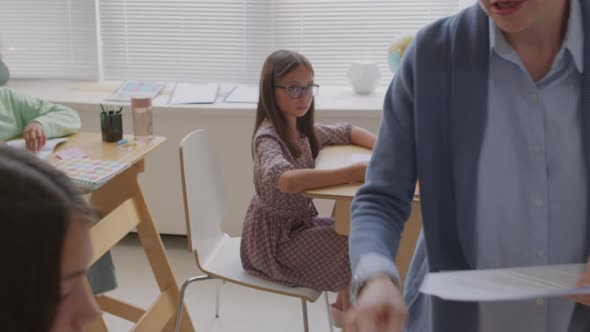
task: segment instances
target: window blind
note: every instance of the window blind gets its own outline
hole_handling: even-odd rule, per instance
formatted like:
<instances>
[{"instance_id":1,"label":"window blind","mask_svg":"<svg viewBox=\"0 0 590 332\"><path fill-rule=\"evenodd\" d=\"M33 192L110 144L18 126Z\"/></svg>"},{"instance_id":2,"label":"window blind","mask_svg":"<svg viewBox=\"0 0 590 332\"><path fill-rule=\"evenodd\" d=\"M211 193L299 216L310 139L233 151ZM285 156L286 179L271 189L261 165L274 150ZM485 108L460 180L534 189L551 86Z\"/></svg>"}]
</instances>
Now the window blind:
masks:
<instances>
[{"instance_id":1,"label":"window blind","mask_svg":"<svg viewBox=\"0 0 590 332\"><path fill-rule=\"evenodd\" d=\"M138 79L157 80L235 82L250 84L257 84L263 60L271 52L281 47L296 50L309 57L314 65L318 84L348 85L346 74L352 62L359 60L376 62L381 72L381 85L387 84L392 76L387 64L387 51L390 44L402 35L411 33L439 18L456 13L458 9L476 0L194 0L1 0L0 5L0 54L11 70L13 77L22 78L106 79L111 80Z\"/></svg>"},{"instance_id":2,"label":"window blind","mask_svg":"<svg viewBox=\"0 0 590 332\"><path fill-rule=\"evenodd\" d=\"M270 16L270 8L265 5L266 1L224 0L201 1L181 0L168 1L153 0L100 0L101 27L102 31L104 75L105 79L142 79L247 82L255 82L254 76L258 75L256 65L270 48L267 32L266 18Z\"/></svg>"},{"instance_id":3,"label":"window blind","mask_svg":"<svg viewBox=\"0 0 590 332\"><path fill-rule=\"evenodd\" d=\"M83 79L97 79L96 14L94 0L1 0L0 5L0 56L9 68L12 78Z\"/></svg>"},{"instance_id":4,"label":"window blind","mask_svg":"<svg viewBox=\"0 0 590 332\"><path fill-rule=\"evenodd\" d=\"M381 85L388 84L393 75L388 66L387 53L390 45L395 39L405 34L412 34L421 28L437 19L456 13L458 8L457 0L365 0L361 1L351 0L274 0L273 5L273 40L275 48L286 48L299 50L310 58L316 73L316 79L320 84L341 85L348 85L347 71L354 60L377 62L381 75Z\"/></svg>"},{"instance_id":5,"label":"window blind","mask_svg":"<svg viewBox=\"0 0 590 332\"><path fill-rule=\"evenodd\" d=\"M321 84L348 85L346 73L353 60L376 61L381 71L381 84L387 84L392 76L387 64L387 51L391 42L404 33L412 33L436 19L453 14L458 10L458 0L257 0L222 0L202 1L180 0L169 1L151 0L100 0L101 29L103 42L104 79L132 79L216 81L257 84L264 58L272 51L281 48L297 50L309 57L315 68L317 81Z\"/></svg>"}]
</instances>

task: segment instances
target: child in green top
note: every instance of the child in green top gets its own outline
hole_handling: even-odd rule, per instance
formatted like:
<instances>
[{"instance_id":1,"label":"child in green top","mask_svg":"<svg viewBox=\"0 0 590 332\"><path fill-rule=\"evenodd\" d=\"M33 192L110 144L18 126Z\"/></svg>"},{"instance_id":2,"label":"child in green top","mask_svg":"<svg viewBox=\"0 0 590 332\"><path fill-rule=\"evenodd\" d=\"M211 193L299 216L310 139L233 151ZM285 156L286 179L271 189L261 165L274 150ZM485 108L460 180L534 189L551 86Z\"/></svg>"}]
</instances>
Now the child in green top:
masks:
<instances>
[{"instance_id":1,"label":"child in green top","mask_svg":"<svg viewBox=\"0 0 590 332\"><path fill-rule=\"evenodd\" d=\"M47 138L65 136L79 132L81 123L78 113L73 109L37 98L20 94L8 88L0 87L0 142L21 136L25 139L28 150L39 151L45 144ZM117 283L111 253L107 252L91 266L87 275L89 282L94 294L100 294L113 289L117 287Z\"/></svg>"},{"instance_id":2,"label":"child in green top","mask_svg":"<svg viewBox=\"0 0 590 332\"><path fill-rule=\"evenodd\" d=\"M20 136L24 137L28 150L37 151L44 146L47 138L58 137L76 133L80 130L81 124L80 118L75 110L64 106L51 103L38 98L19 94L7 88L0 88L0 141L8 140Z\"/></svg>"}]
</instances>

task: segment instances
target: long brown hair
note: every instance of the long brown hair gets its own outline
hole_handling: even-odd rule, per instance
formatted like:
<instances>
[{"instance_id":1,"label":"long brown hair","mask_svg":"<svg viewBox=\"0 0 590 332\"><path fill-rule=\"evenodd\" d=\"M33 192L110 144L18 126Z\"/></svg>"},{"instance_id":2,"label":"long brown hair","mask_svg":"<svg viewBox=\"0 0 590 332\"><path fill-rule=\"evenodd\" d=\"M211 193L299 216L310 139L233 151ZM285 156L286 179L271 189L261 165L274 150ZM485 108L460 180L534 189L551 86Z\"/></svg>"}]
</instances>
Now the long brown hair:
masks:
<instances>
[{"instance_id":1,"label":"long brown hair","mask_svg":"<svg viewBox=\"0 0 590 332\"><path fill-rule=\"evenodd\" d=\"M276 82L289 73L302 66L314 73L313 68L309 60L304 56L297 52L286 50L278 50L269 55L266 59L263 66L260 79L259 98L257 109L256 120L254 129L253 138L264 120L268 119L281 139L286 145L293 157L297 158L301 155L301 151L294 142L290 140L289 127L286 118L277 105L274 86ZM314 128L314 114L315 112L314 101L312 98L312 102L308 111L303 117L297 118L297 129L308 138L314 159L319 151L319 145ZM254 139L253 143L252 151L255 152Z\"/></svg>"},{"instance_id":2,"label":"long brown hair","mask_svg":"<svg viewBox=\"0 0 590 332\"><path fill-rule=\"evenodd\" d=\"M80 195L67 176L30 153L0 146L0 220L2 224L2 231L0 235L0 259L8 271L0 274L0 284L7 286L0 301L2 330L28 332L48 332L53 324L61 298L61 275L62 253L66 232L70 224L76 222L96 222L96 214Z\"/></svg>"}]
</instances>

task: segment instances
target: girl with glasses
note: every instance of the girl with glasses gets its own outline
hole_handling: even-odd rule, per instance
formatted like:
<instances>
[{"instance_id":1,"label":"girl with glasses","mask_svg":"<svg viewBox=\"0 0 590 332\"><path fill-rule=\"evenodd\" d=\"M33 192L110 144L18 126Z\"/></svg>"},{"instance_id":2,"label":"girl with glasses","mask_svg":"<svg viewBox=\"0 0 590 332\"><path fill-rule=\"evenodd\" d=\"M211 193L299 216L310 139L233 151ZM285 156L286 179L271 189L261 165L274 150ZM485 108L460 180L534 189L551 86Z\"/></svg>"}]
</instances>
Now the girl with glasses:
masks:
<instances>
[{"instance_id":1,"label":"girl with glasses","mask_svg":"<svg viewBox=\"0 0 590 332\"><path fill-rule=\"evenodd\" d=\"M256 191L247 212L243 228L241 251L242 264L249 273L288 285L309 287L317 290L338 292L338 297L331 310L336 326L342 322L342 312L348 308L348 287L350 280L350 271L348 255L348 238L335 232L332 218L319 217L312 200L303 195L304 190L354 182L363 182L367 163L360 163L338 169L326 170L314 170L314 161L322 147L332 144L354 144L372 148L375 141L375 135L363 129L346 124L322 125L314 123L314 97L319 87L314 81L314 72L311 63L302 55L294 51L280 50L269 55L263 66L260 82L260 94L252 146L254 162L254 181Z\"/></svg>"}]
</instances>

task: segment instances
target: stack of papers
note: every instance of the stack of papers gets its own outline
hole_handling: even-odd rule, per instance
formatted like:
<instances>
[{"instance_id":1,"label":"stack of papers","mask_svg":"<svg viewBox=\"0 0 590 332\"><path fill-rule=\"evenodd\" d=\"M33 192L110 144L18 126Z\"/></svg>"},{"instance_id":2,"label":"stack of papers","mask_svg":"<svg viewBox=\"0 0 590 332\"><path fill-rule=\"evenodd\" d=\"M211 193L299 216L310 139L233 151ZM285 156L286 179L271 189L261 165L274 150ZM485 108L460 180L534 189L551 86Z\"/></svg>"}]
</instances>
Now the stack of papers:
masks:
<instances>
[{"instance_id":1,"label":"stack of papers","mask_svg":"<svg viewBox=\"0 0 590 332\"><path fill-rule=\"evenodd\" d=\"M41 159L45 159L50 156L57 145L68 140L64 137L62 138L47 139L45 146L38 152L31 152ZM26 143L24 139L17 139L15 140L7 141L6 144L17 149L23 150L27 150Z\"/></svg>"},{"instance_id":2,"label":"stack of papers","mask_svg":"<svg viewBox=\"0 0 590 332\"><path fill-rule=\"evenodd\" d=\"M576 283L581 277L586 268L586 264L566 264L564 265L555 265L498 269L465 271L430 273L426 276L421 286L420 291L426 294L436 296L446 300L475 302L520 300L581 294L590 294L590 286L577 288Z\"/></svg>"},{"instance_id":3,"label":"stack of papers","mask_svg":"<svg viewBox=\"0 0 590 332\"><path fill-rule=\"evenodd\" d=\"M219 88L219 84L215 83L202 84L182 83L177 83L171 98L168 104L195 104L214 103L216 99Z\"/></svg>"},{"instance_id":4,"label":"stack of papers","mask_svg":"<svg viewBox=\"0 0 590 332\"><path fill-rule=\"evenodd\" d=\"M110 96L104 99L107 101L115 101L130 102L132 97L150 98L154 101L154 105L162 105L167 104L171 105L194 104L212 104L216 102L220 87L220 83L189 83L185 82L171 83L174 87L173 91L169 94L168 90L162 93L167 84L163 83L144 81L127 80ZM236 85L226 96L223 101L229 103L257 103L259 96L259 86ZM163 96L167 100L160 100ZM156 97L159 101L155 101Z\"/></svg>"},{"instance_id":5,"label":"stack of papers","mask_svg":"<svg viewBox=\"0 0 590 332\"><path fill-rule=\"evenodd\" d=\"M259 86L237 86L228 93L224 100L225 102L230 103L257 103L259 95Z\"/></svg>"}]
</instances>

